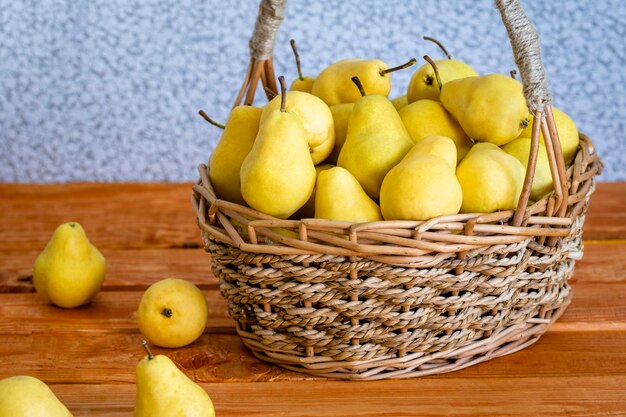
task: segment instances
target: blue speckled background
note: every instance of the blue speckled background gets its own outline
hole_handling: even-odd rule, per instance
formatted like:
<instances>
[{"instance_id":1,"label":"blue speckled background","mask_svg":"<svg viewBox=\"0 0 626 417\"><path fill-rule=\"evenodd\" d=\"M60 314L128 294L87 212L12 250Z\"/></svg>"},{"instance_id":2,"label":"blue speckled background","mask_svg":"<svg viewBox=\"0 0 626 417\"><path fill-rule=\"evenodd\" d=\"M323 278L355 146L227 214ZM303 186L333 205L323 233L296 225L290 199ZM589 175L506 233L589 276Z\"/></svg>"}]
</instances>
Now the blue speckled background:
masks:
<instances>
[{"instance_id":1,"label":"blue speckled background","mask_svg":"<svg viewBox=\"0 0 626 417\"><path fill-rule=\"evenodd\" d=\"M248 56L247 44L256 17L258 1L98 0L0 0L0 180L25 182L94 181L195 181L197 165L207 160L221 132L202 121L196 111L202 107L217 120L225 120L245 72ZM509 71L514 65L506 33L490 0L390 0L330 1L290 0L275 50L276 70L291 79L296 75L288 39L297 39L305 72L314 75L332 61L352 56L381 58L393 66L406 61L409 57L440 56L435 46L420 39L423 34L441 38L455 57L466 61L480 73ZM556 106L569 113L583 131L592 137L607 165L601 180L626 180L626 46L626 2L619 0L573 1L567 0L526 0L522 2L542 37L543 53ZM403 94L412 71L394 74L392 96Z\"/></svg>"}]
</instances>

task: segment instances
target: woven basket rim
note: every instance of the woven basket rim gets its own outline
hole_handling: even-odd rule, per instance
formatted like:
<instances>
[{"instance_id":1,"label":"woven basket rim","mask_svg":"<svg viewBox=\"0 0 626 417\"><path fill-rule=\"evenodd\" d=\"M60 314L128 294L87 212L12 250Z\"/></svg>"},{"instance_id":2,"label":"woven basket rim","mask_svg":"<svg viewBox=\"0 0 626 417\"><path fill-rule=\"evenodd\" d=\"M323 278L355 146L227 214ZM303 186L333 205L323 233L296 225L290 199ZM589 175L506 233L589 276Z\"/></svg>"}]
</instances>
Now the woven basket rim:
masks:
<instances>
[{"instance_id":1,"label":"woven basket rim","mask_svg":"<svg viewBox=\"0 0 626 417\"><path fill-rule=\"evenodd\" d=\"M415 257L444 257L496 245L510 245L538 237L549 240L553 246L558 239L571 233L574 221L583 208L586 199L594 190L593 178L602 171L603 166L590 139L581 132L579 149L574 161L566 171L570 191L567 214L563 217L555 216L551 209L554 198L554 191L528 207L523 223L518 227L509 225L515 210L509 210L490 213L474 213L435 217L426 221L387 220L375 222L355 223L323 219L278 219L245 206L217 198L208 176L208 165L200 165L199 170L200 178L193 187L192 204L196 213L198 226L203 233L218 241L238 248L245 252L279 255L307 255L358 256L395 264L405 264L413 262Z\"/></svg>"}]
</instances>

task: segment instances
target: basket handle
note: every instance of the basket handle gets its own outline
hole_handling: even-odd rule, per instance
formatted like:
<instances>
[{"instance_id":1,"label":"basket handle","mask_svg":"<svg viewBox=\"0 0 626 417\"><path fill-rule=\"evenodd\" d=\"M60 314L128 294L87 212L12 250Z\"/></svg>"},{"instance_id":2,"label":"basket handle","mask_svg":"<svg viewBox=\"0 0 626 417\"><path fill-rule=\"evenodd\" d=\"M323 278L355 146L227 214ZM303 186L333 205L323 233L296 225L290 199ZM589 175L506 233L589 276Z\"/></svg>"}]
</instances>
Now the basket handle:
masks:
<instances>
[{"instance_id":1,"label":"basket handle","mask_svg":"<svg viewBox=\"0 0 626 417\"><path fill-rule=\"evenodd\" d=\"M550 104L552 99L547 84L546 75L541 56L539 37L536 30L528 18L521 5L519 0L495 0L495 4L507 30L516 64L520 71L524 94L529 109L533 115L533 124L530 154L521 195L511 223L515 226L520 226L528 215L527 208L535 170L539 144L539 131L542 130L551 170L555 192L553 197L554 201L548 204L548 216L556 215L560 217L564 216L567 208L568 194L565 166ZM259 79L261 80L269 99L272 93L277 95L277 89L272 60L272 54L277 32L284 15L286 0L261 0L258 14L253 33L249 43L250 51L250 60L244 81L233 106L239 105L245 96L244 104L252 104Z\"/></svg>"}]
</instances>

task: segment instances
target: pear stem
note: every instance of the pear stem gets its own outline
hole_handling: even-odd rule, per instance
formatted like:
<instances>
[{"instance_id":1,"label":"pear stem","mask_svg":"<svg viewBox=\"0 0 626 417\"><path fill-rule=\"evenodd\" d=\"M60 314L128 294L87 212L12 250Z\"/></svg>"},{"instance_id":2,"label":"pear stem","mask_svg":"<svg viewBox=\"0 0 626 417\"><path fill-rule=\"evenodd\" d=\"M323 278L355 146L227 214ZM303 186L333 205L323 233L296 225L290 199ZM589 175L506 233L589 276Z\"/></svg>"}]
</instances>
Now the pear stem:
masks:
<instances>
[{"instance_id":1,"label":"pear stem","mask_svg":"<svg viewBox=\"0 0 626 417\"><path fill-rule=\"evenodd\" d=\"M517 71L514 69L510 71L510 75L512 79L516 79L516 77Z\"/></svg>"},{"instance_id":2,"label":"pear stem","mask_svg":"<svg viewBox=\"0 0 626 417\"><path fill-rule=\"evenodd\" d=\"M285 106L286 87L284 75L283 77L282 75L278 77L281 89L281 104L280 109L281 113L286 111Z\"/></svg>"},{"instance_id":3,"label":"pear stem","mask_svg":"<svg viewBox=\"0 0 626 417\"><path fill-rule=\"evenodd\" d=\"M264 89L270 100L276 97L277 95L277 93L270 89L271 88L265 87Z\"/></svg>"},{"instance_id":4,"label":"pear stem","mask_svg":"<svg viewBox=\"0 0 626 417\"><path fill-rule=\"evenodd\" d=\"M358 76L353 76L351 79L353 82L357 87L358 88L361 95L365 97L366 93L362 84Z\"/></svg>"},{"instance_id":5,"label":"pear stem","mask_svg":"<svg viewBox=\"0 0 626 417\"><path fill-rule=\"evenodd\" d=\"M450 54L446 48L445 48L441 42L436 39L432 37L426 36L424 36L423 39L426 40L430 41L436 44L444 53L447 57L448 59L452 59L451 55Z\"/></svg>"},{"instance_id":6,"label":"pear stem","mask_svg":"<svg viewBox=\"0 0 626 417\"><path fill-rule=\"evenodd\" d=\"M404 69L409 67L415 64L416 63L416 59L412 57L409 61L404 64L392 68L382 69L379 72L382 77L388 73L389 73Z\"/></svg>"},{"instance_id":7,"label":"pear stem","mask_svg":"<svg viewBox=\"0 0 626 417\"><path fill-rule=\"evenodd\" d=\"M173 313L171 309L166 307L161 312L162 315L168 318L171 318L173 315Z\"/></svg>"},{"instance_id":8,"label":"pear stem","mask_svg":"<svg viewBox=\"0 0 626 417\"><path fill-rule=\"evenodd\" d=\"M144 339L142 342L143 345L148 354L148 359L151 360L155 357L154 356L148 344L147 340Z\"/></svg>"},{"instance_id":9,"label":"pear stem","mask_svg":"<svg viewBox=\"0 0 626 417\"><path fill-rule=\"evenodd\" d=\"M295 58L296 64L299 80L304 80L304 78L301 71L301 66L299 54L296 47L296 43L294 39L291 39L290 42L291 47L293 51Z\"/></svg>"},{"instance_id":10,"label":"pear stem","mask_svg":"<svg viewBox=\"0 0 626 417\"><path fill-rule=\"evenodd\" d=\"M202 110L201 110L198 112L200 116L201 116L208 122L213 125L223 130L225 127L224 125L217 122L212 119Z\"/></svg>"},{"instance_id":11,"label":"pear stem","mask_svg":"<svg viewBox=\"0 0 626 417\"><path fill-rule=\"evenodd\" d=\"M442 84L439 72L437 66L433 60L427 55L426 54L423 58L431 65L435 73L435 75L440 92L442 88Z\"/></svg>"}]
</instances>

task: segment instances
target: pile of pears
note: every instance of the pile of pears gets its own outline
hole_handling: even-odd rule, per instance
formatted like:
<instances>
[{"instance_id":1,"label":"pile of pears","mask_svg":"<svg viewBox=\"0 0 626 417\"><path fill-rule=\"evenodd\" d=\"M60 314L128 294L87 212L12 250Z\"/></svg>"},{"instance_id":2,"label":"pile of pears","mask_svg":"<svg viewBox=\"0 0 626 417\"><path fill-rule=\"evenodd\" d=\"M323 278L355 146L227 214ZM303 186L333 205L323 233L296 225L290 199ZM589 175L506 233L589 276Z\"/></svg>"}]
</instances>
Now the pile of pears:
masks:
<instances>
[{"instance_id":1,"label":"pile of pears","mask_svg":"<svg viewBox=\"0 0 626 417\"><path fill-rule=\"evenodd\" d=\"M433 61L425 55L426 62L413 73L405 95L389 100L392 72L410 67L415 59L392 69L382 60L351 58L332 63L314 78L302 76L298 54L292 41L299 75L287 91L283 76L279 77L281 92L262 107L240 106L233 108L209 163L209 177L218 198L244 205L280 219L318 218L354 222L389 220L426 220L439 216L461 213L486 213L516 208L521 193L530 151L532 117L529 113L521 84L512 76L497 73L480 75L464 62L449 57ZM576 125L564 112L553 109L565 164L571 163L577 151L579 139ZM546 150L542 137L530 199L536 202L554 189Z\"/></svg>"}]
</instances>

